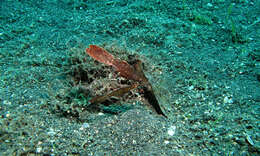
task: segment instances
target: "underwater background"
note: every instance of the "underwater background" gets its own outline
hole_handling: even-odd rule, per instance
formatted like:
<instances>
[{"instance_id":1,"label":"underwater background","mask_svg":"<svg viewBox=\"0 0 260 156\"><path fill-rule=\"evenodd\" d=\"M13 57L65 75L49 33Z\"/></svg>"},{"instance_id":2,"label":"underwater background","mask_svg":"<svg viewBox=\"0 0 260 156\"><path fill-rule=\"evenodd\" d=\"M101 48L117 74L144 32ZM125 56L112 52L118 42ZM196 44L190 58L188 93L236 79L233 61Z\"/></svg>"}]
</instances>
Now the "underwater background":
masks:
<instances>
[{"instance_id":1,"label":"underwater background","mask_svg":"<svg viewBox=\"0 0 260 156\"><path fill-rule=\"evenodd\" d=\"M260 0L74 0L0 0L0 145L0 155L140 155L260 155L260 107ZM85 53L85 49L91 45L97 45L105 49L114 56L130 63L137 59L142 61L144 73L151 84L160 106L167 118L154 112L145 99L143 88L136 88L119 97L112 97L105 102L93 106L88 102L92 97L105 95L114 90L134 83L121 77L111 67L96 61Z\"/></svg>"}]
</instances>

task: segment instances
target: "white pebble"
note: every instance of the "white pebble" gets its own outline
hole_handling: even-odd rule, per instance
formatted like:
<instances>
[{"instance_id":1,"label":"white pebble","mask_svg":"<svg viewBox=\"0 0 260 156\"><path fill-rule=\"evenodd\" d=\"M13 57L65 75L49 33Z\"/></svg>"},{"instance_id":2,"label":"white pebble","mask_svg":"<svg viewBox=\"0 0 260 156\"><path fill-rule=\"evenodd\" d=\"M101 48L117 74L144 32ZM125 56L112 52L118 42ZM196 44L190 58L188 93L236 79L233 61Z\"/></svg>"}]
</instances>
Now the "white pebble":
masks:
<instances>
[{"instance_id":1,"label":"white pebble","mask_svg":"<svg viewBox=\"0 0 260 156\"><path fill-rule=\"evenodd\" d=\"M167 140L164 141L165 144L169 144L169 141Z\"/></svg>"},{"instance_id":2,"label":"white pebble","mask_svg":"<svg viewBox=\"0 0 260 156\"><path fill-rule=\"evenodd\" d=\"M173 136L174 135L176 130L176 126L172 126L168 128L168 135Z\"/></svg>"},{"instance_id":3,"label":"white pebble","mask_svg":"<svg viewBox=\"0 0 260 156\"><path fill-rule=\"evenodd\" d=\"M56 134L56 133L52 127L51 129L50 127L49 132L46 133L51 136L52 136Z\"/></svg>"},{"instance_id":4,"label":"white pebble","mask_svg":"<svg viewBox=\"0 0 260 156\"><path fill-rule=\"evenodd\" d=\"M214 6L210 3L207 3L208 8L209 7L210 7Z\"/></svg>"},{"instance_id":5,"label":"white pebble","mask_svg":"<svg viewBox=\"0 0 260 156\"><path fill-rule=\"evenodd\" d=\"M88 123L83 123L83 124L80 128L79 130L83 130L90 127Z\"/></svg>"},{"instance_id":6,"label":"white pebble","mask_svg":"<svg viewBox=\"0 0 260 156\"><path fill-rule=\"evenodd\" d=\"M230 98L226 96L226 98L225 96L223 102L226 103L233 103L233 102L232 98Z\"/></svg>"}]
</instances>

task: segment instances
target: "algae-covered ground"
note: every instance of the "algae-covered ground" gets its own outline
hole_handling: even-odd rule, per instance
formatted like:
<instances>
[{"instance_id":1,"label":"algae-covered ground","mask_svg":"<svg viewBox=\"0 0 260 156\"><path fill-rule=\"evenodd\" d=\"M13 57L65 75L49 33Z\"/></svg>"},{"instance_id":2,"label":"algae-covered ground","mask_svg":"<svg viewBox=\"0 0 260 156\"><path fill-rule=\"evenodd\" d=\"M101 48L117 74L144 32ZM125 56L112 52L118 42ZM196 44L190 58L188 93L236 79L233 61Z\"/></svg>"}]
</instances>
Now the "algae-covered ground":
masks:
<instances>
[{"instance_id":1,"label":"algae-covered ground","mask_svg":"<svg viewBox=\"0 0 260 156\"><path fill-rule=\"evenodd\" d=\"M0 7L0 126L0 155L260 155L259 115L260 93L260 2L256 0L143 0L97 0L46 0L42 1L32 0L0 0ZM159 115L150 108L144 99L142 87L135 89L120 98L113 98L101 104L91 105L88 100L97 95L103 95L123 86L134 83L119 76L114 69L96 61L85 53L85 49L93 43L107 50L116 57L130 62L134 59L142 60L144 73L153 87L154 92L161 108L168 118Z\"/></svg>"}]
</instances>

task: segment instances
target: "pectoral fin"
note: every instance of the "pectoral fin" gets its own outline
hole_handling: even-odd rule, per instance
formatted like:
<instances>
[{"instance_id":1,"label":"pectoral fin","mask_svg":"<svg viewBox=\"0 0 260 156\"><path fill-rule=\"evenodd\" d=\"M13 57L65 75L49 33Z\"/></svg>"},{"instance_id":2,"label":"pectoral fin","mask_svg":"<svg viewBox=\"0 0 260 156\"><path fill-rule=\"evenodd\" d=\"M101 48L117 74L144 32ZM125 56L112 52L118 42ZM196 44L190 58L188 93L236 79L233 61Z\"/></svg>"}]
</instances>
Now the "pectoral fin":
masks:
<instances>
[{"instance_id":1,"label":"pectoral fin","mask_svg":"<svg viewBox=\"0 0 260 156\"><path fill-rule=\"evenodd\" d=\"M99 103L103 102L113 96L117 97L121 97L125 94L129 92L131 90L137 87L139 85L136 83L130 86L124 87L116 90L112 92L102 96L97 96L91 99L90 102L90 103L94 104L92 103Z\"/></svg>"}]
</instances>

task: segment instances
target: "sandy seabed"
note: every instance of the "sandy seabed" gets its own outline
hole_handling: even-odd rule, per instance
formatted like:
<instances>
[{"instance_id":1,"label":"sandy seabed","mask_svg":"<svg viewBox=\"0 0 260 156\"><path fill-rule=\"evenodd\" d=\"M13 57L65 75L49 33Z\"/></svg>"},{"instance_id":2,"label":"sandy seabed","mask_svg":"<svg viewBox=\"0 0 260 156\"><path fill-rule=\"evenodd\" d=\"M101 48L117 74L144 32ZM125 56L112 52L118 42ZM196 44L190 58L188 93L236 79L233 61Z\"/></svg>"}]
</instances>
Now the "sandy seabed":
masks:
<instances>
[{"instance_id":1,"label":"sandy seabed","mask_svg":"<svg viewBox=\"0 0 260 156\"><path fill-rule=\"evenodd\" d=\"M66 0L25 1L21 0L1 0L0 5L0 78L0 151L1 155L251 155L259 155L260 143L259 144L260 63L259 38L260 2L253 0L214 0L199 1L193 0L188 1L182 0L169 1L157 0L116 0L112 1L102 0L80 0L76 1ZM106 49L116 56L127 61L131 55L137 57L144 63L144 73L152 85L161 107L168 118L158 115L143 103L141 91L133 91L122 98L119 106L104 106L96 111L92 112L87 109L87 96L79 96L79 86L88 87L90 83L83 82L102 82L100 87L90 90L91 95L105 92L107 83L113 81L123 83L110 68L93 61L89 56L85 55L85 49L91 44L98 45Z\"/></svg>"}]
</instances>

